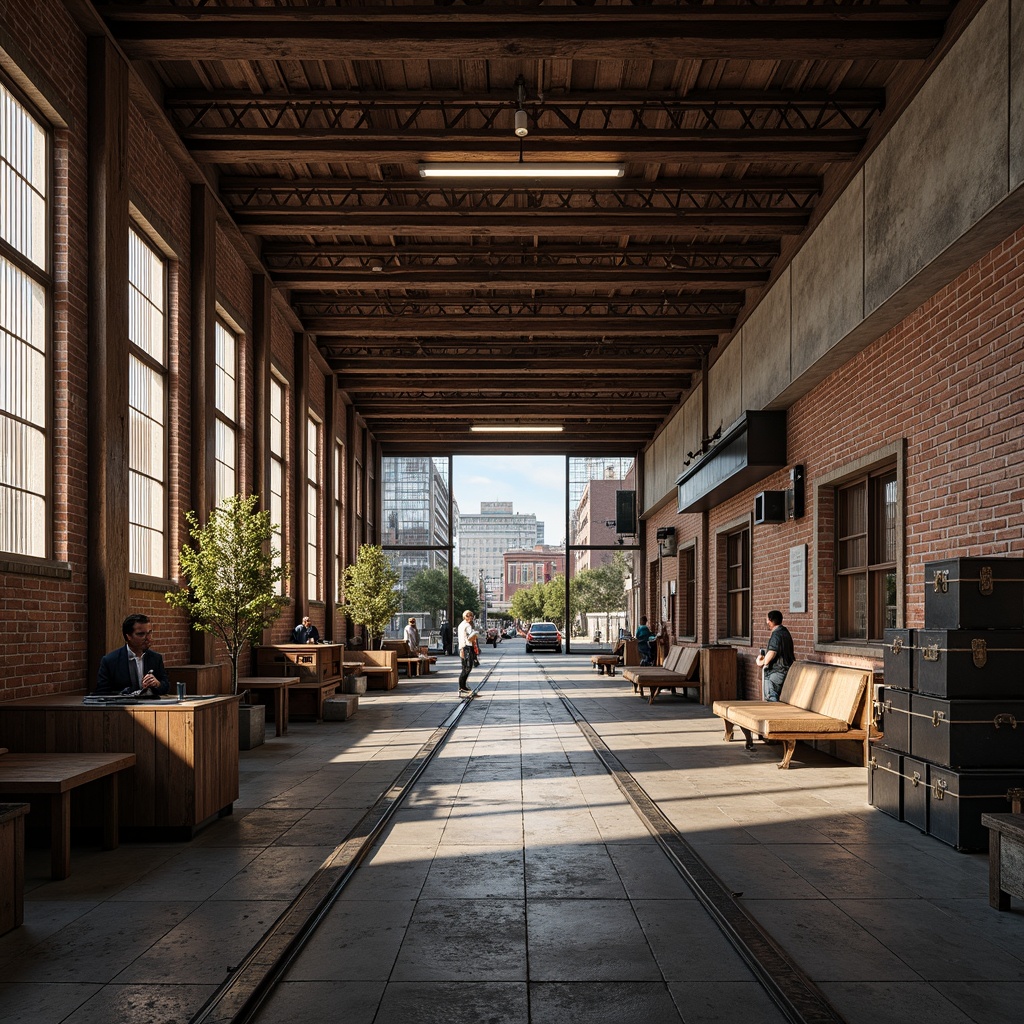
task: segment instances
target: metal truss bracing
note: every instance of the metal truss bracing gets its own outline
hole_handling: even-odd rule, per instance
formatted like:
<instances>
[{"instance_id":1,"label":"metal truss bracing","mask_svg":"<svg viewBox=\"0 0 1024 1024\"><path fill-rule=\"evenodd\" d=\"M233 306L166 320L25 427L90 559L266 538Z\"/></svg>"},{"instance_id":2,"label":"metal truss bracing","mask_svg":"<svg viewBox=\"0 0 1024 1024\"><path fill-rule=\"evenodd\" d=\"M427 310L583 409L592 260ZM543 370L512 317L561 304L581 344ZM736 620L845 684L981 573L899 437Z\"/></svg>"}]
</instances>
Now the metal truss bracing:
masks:
<instances>
[{"instance_id":1,"label":"metal truss bracing","mask_svg":"<svg viewBox=\"0 0 1024 1024\"><path fill-rule=\"evenodd\" d=\"M560 422L563 434L529 441L530 451L636 455L674 414L767 292L781 284L810 233L817 229L983 0L276 0L64 0L69 8L90 10L90 35L107 33L135 67L132 88L151 98L148 127L172 136L173 150L192 163L189 180L207 182L291 315L291 328L315 342L353 411L387 454L522 450L522 442L471 434L470 424L500 417L525 423ZM623 177L601 182L494 179L456 183L419 176L424 163L605 161L624 165Z\"/></svg>"}]
</instances>

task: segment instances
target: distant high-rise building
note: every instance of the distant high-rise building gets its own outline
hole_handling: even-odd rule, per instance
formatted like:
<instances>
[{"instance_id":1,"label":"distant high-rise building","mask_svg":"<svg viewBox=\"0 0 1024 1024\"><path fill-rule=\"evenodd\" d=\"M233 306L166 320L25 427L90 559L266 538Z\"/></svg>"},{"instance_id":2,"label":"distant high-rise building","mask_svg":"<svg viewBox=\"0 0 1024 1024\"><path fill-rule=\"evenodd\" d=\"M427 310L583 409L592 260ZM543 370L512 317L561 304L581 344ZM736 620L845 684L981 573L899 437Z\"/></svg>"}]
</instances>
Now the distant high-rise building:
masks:
<instances>
[{"instance_id":1,"label":"distant high-rise building","mask_svg":"<svg viewBox=\"0 0 1024 1024\"><path fill-rule=\"evenodd\" d=\"M478 583L482 573L486 588L492 599L501 599L504 575L503 556L506 551L533 548L537 542L538 524L536 515L532 513L513 513L513 502L481 502L480 514L460 514L458 521L459 537L459 568L473 583ZM540 524L541 537L544 524Z\"/></svg>"},{"instance_id":2,"label":"distant high-rise building","mask_svg":"<svg viewBox=\"0 0 1024 1024\"><path fill-rule=\"evenodd\" d=\"M448 522L449 488L447 478L447 459L434 459L427 457L386 458L382 461L383 477L382 500L383 524L383 544L393 565L399 573L401 586L426 568L448 568L446 551L429 548L448 545ZM395 546L410 547L418 550L394 550ZM456 523L458 511L453 511Z\"/></svg>"}]
</instances>

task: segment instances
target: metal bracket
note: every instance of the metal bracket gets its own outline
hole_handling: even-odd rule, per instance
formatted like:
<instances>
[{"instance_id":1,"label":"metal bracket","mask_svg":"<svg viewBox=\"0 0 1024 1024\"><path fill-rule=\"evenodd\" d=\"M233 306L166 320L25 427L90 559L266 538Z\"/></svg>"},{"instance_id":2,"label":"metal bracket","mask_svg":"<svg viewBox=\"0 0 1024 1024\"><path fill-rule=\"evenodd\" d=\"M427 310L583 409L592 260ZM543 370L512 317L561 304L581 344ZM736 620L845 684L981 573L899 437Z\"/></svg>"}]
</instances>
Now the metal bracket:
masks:
<instances>
[{"instance_id":1,"label":"metal bracket","mask_svg":"<svg viewBox=\"0 0 1024 1024\"><path fill-rule=\"evenodd\" d=\"M987 662L987 642L983 639L972 639L971 643L972 657L973 664L977 668L984 668Z\"/></svg>"},{"instance_id":2,"label":"metal bracket","mask_svg":"<svg viewBox=\"0 0 1024 1024\"><path fill-rule=\"evenodd\" d=\"M937 710L932 712L931 718L933 727L937 727L945 722L945 713Z\"/></svg>"},{"instance_id":3,"label":"metal bracket","mask_svg":"<svg viewBox=\"0 0 1024 1024\"><path fill-rule=\"evenodd\" d=\"M1000 728L1001 725L1009 725L1015 730L1017 726L1017 719L1012 713L1001 713L994 716L993 723L996 729Z\"/></svg>"},{"instance_id":4,"label":"metal bracket","mask_svg":"<svg viewBox=\"0 0 1024 1024\"><path fill-rule=\"evenodd\" d=\"M938 780L934 783L933 790L934 797L938 802L944 799L948 785L944 780Z\"/></svg>"},{"instance_id":5,"label":"metal bracket","mask_svg":"<svg viewBox=\"0 0 1024 1024\"><path fill-rule=\"evenodd\" d=\"M990 566L980 567L979 576L979 590L982 595L991 596L994 590L993 571Z\"/></svg>"},{"instance_id":6,"label":"metal bracket","mask_svg":"<svg viewBox=\"0 0 1024 1024\"><path fill-rule=\"evenodd\" d=\"M940 649L937 643L923 647L922 652L923 660L931 662L938 662L940 658Z\"/></svg>"},{"instance_id":7,"label":"metal bracket","mask_svg":"<svg viewBox=\"0 0 1024 1024\"><path fill-rule=\"evenodd\" d=\"M903 648L903 638L898 636L892 639L891 648L892 653L897 655L900 654Z\"/></svg>"},{"instance_id":8,"label":"metal bracket","mask_svg":"<svg viewBox=\"0 0 1024 1024\"><path fill-rule=\"evenodd\" d=\"M921 774L915 771L910 779L912 786L916 788L921 782Z\"/></svg>"},{"instance_id":9,"label":"metal bracket","mask_svg":"<svg viewBox=\"0 0 1024 1024\"><path fill-rule=\"evenodd\" d=\"M949 570L937 570L934 574L933 584L935 593L944 593L948 592Z\"/></svg>"}]
</instances>

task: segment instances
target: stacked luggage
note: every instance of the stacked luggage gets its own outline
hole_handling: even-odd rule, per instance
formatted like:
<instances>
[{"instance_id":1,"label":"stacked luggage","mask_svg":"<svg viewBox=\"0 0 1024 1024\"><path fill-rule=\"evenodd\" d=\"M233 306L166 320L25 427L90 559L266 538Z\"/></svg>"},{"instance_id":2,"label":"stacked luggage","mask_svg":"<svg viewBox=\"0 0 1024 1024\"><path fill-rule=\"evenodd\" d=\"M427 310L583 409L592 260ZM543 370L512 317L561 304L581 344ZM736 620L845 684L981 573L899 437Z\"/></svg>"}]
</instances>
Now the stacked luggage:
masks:
<instances>
[{"instance_id":1,"label":"stacked luggage","mask_svg":"<svg viewBox=\"0 0 1024 1024\"><path fill-rule=\"evenodd\" d=\"M885 630L884 691L876 709L884 736L873 748L869 769L869 802L877 808L961 850L985 850L988 832L980 823L983 812L1006 812L1024 787L1024 558L957 558L925 564L924 629L889 629Z\"/></svg>"}]
</instances>

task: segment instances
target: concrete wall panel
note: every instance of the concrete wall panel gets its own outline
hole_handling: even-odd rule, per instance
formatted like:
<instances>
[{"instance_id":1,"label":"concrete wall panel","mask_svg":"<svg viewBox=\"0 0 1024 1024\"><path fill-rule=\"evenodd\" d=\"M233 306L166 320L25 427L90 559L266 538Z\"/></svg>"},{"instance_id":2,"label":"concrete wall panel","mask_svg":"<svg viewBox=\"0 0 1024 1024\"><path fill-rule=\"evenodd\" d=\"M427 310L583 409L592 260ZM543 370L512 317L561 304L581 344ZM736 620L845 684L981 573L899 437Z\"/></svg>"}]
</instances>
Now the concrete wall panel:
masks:
<instances>
[{"instance_id":1,"label":"concrete wall panel","mask_svg":"<svg viewBox=\"0 0 1024 1024\"><path fill-rule=\"evenodd\" d=\"M744 325L742 341L743 404L740 410L769 408L773 401L790 383L792 371L791 362L792 327L791 294L792 269L787 267Z\"/></svg>"},{"instance_id":2,"label":"concrete wall panel","mask_svg":"<svg viewBox=\"0 0 1024 1024\"><path fill-rule=\"evenodd\" d=\"M820 224L794 259L792 266L792 372L795 379L805 372L860 323L864 314L864 288L863 175L858 175Z\"/></svg>"},{"instance_id":3,"label":"concrete wall panel","mask_svg":"<svg viewBox=\"0 0 1024 1024\"><path fill-rule=\"evenodd\" d=\"M676 479L683 471L687 451L695 450L700 443L701 433L700 392L699 388L690 395L686 402L668 422L663 430L648 449L644 458L644 481L642 510L649 510L671 495L674 501Z\"/></svg>"},{"instance_id":4,"label":"concrete wall panel","mask_svg":"<svg viewBox=\"0 0 1024 1024\"><path fill-rule=\"evenodd\" d=\"M865 308L871 313L971 227L1007 193L1007 108L1008 0L994 0L981 11L868 162L864 174L866 220L865 235Z\"/></svg>"},{"instance_id":5,"label":"concrete wall panel","mask_svg":"<svg viewBox=\"0 0 1024 1024\"><path fill-rule=\"evenodd\" d=\"M1024 0L1011 0L1010 9L1010 114L1010 127L1009 134L1010 146L1009 161L1010 167L1009 188L1012 190L1024 183Z\"/></svg>"},{"instance_id":6,"label":"concrete wall panel","mask_svg":"<svg viewBox=\"0 0 1024 1024\"><path fill-rule=\"evenodd\" d=\"M717 426L722 425L727 426L739 417L746 407L744 403L742 374L743 358L743 339L746 329L745 325L731 341L708 372L708 430L713 433Z\"/></svg>"}]
</instances>

